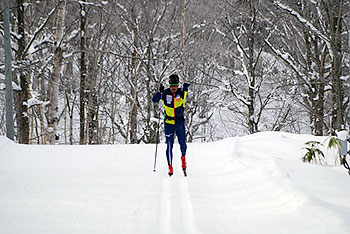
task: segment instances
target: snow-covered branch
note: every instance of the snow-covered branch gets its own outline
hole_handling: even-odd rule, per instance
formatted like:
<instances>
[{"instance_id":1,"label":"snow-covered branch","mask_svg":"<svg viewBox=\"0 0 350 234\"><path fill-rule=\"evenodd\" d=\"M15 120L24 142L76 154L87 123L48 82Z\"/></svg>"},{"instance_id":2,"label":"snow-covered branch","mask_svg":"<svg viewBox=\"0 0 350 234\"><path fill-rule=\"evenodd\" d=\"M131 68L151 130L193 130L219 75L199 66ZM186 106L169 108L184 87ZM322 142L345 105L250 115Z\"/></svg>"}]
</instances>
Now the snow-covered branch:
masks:
<instances>
[{"instance_id":1,"label":"snow-covered branch","mask_svg":"<svg viewBox=\"0 0 350 234\"><path fill-rule=\"evenodd\" d=\"M49 21L50 19L57 9L57 8L60 3L58 3L48 14L47 16L34 33L29 40L29 42L24 50L23 54L27 54L31 49L31 47L34 42L39 34L45 27Z\"/></svg>"},{"instance_id":2,"label":"snow-covered branch","mask_svg":"<svg viewBox=\"0 0 350 234\"><path fill-rule=\"evenodd\" d=\"M281 9L282 9L288 12L293 16L302 24L309 28L310 30L316 34L322 39L328 43L329 43L330 40L327 35L326 35L319 30L308 20L302 16L296 11L289 6L280 2L281 1L275 0L273 0L274 4Z\"/></svg>"}]
</instances>

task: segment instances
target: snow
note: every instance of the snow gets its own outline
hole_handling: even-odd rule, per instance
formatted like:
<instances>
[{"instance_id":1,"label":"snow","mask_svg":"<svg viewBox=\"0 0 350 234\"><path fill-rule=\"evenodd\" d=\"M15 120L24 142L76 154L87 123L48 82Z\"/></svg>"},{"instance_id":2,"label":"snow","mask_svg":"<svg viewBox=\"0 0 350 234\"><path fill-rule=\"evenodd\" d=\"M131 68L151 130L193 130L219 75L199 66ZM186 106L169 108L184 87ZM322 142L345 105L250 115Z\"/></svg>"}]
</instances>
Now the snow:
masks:
<instances>
[{"instance_id":1,"label":"snow","mask_svg":"<svg viewBox=\"0 0 350 234\"><path fill-rule=\"evenodd\" d=\"M80 32L81 31L77 29L75 30L74 30L70 33L68 39L67 37L67 41L69 41L78 36Z\"/></svg>"},{"instance_id":2,"label":"snow","mask_svg":"<svg viewBox=\"0 0 350 234\"><path fill-rule=\"evenodd\" d=\"M33 97L34 98L31 98L27 101L29 102L25 102L22 104L27 105L28 108L30 108L35 105L38 105L45 104L45 102L39 100Z\"/></svg>"},{"instance_id":3,"label":"snow","mask_svg":"<svg viewBox=\"0 0 350 234\"><path fill-rule=\"evenodd\" d=\"M93 6L98 6L101 4L98 4L91 2L78 1L78 3L82 5L85 5L90 6L88 5ZM84 17L86 13L84 10L82 14ZM105 3L103 2L102 2L103 4Z\"/></svg>"},{"instance_id":4,"label":"snow","mask_svg":"<svg viewBox=\"0 0 350 234\"><path fill-rule=\"evenodd\" d=\"M203 23L201 24L196 24L192 26L192 29L199 29L206 26L207 25Z\"/></svg>"},{"instance_id":5,"label":"snow","mask_svg":"<svg viewBox=\"0 0 350 234\"><path fill-rule=\"evenodd\" d=\"M21 89L21 87L16 84L16 83L12 81L12 87L14 91L20 91ZM2 83L0 85L0 90L5 90L6 88L6 84Z\"/></svg>"},{"instance_id":6,"label":"snow","mask_svg":"<svg viewBox=\"0 0 350 234\"><path fill-rule=\"evenodd\" d=\"M38 234L43 233L129 233L160 234L173 233L215 234L228 233L258 233L309 234L350 233L350 178L343 167L328 167L301 162L301 149L306 141L313 140L324 142L328 138L275 132L263 132L247 136L231 138L211 143L188 143L188 177L184 177L181 172L179 146L174 147L174 176L169 178L164 154L166 145L162 143L158 148L157 171L153 172L155 145L120 145L76 146L22 145L16 144L4 137L0 137L0 233Z\"/></svg>"},{"instance_id":7,"label":"snow","mask_svg":"<svg viewBox=\"0 0 350 234\"><path fill-rule=\"evenodd\" d=\"M52 133L54 130L54 128L52 127L48 127L47 130L48 133Z\"/></svg>"}]
</instances>

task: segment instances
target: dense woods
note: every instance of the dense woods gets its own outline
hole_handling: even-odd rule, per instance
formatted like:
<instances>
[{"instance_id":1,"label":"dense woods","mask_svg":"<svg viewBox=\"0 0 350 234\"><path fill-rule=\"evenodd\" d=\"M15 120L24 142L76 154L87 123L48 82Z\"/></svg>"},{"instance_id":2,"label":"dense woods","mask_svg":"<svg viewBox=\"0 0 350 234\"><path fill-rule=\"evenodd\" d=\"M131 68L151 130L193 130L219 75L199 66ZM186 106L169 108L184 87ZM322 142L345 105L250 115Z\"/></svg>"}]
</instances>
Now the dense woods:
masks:
<instances>
[{"instance_id":1,"label":"dense woods","mask_svg":"<svg viewBox=\"0 0 350 234\"><path fill-rule=\"evenodd\" d=\"M350 1L346 0L146 0L51 0L10 0L10 22L11 30L15 133L16 142L28 144L102 144L125 143L155 143L157 139L158 119L164 117L159 104L152 103L151 99L161 83L166 85L170 74L178 73L182 80L191 84L186 107L187 141L212 141L231 136L249 134L261 131L281 131L327 135L334 130L349 129L350 35ZM0 135L5 135L5 68L4 49L1 47L0 76ZM4 42L4 25L1 17L0 40Z\"/></svg>"}]
</instances>

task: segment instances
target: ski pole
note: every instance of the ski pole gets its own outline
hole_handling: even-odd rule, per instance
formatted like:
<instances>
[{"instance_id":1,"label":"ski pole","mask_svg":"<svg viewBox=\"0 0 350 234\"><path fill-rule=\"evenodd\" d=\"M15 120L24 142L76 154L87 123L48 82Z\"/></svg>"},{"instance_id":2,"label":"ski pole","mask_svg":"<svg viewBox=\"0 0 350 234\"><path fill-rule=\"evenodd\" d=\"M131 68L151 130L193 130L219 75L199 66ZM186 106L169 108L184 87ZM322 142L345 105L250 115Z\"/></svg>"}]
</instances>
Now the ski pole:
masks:
<instances>
[{"instance_id":1,"label":"ski pole","mask_svg":"<svg viewBox=\"0 0 350 234\"><path fill-rule=\"evenodd\" d=\"M156 143L155 157L154 162L154 170L153 170L155 173L156 169L156 162L157 156L158 142L159 134L159 130L160 126L159 128L160 122L160 115L159 113L158 122L157 128Z\"/></svg>"}]
</instances>

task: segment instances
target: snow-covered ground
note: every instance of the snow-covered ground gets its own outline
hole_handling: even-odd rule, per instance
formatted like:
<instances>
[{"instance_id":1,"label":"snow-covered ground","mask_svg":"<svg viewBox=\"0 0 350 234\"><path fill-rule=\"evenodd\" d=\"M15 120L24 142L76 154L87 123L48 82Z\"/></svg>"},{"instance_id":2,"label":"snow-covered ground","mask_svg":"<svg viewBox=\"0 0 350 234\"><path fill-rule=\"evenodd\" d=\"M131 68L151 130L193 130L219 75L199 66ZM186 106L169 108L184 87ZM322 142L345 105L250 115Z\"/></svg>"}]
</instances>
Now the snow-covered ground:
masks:
<instances>
[{"instance_id":1,"label":"snow-covered ground","mask_svg":"<svg viewBox=\"0 0 350 234\"><path fill-rule=\"evenodd\" d=\"M114 233L123 234L160 234L175 233L188 234L275 233L335 234L350 233L350 177L344 168L314 165L301 162L301 149L306 141L317 139L323 143L326 137L265 132L243 137L230 138L219 142L202 144L196 143L188 145L188 177L183 177L180 166L180 152L177 144L174 150L174 161L175 173L173 177L168 178L164 144L159 145L157 171L153 172L155 145L70 146L42 146L34 145L26 146L16 144L0 136L0 234L7 234L65 234L69 233L94 234Z\"/></svg>"}]
</instances>

